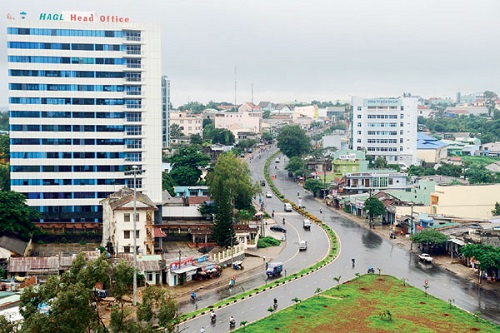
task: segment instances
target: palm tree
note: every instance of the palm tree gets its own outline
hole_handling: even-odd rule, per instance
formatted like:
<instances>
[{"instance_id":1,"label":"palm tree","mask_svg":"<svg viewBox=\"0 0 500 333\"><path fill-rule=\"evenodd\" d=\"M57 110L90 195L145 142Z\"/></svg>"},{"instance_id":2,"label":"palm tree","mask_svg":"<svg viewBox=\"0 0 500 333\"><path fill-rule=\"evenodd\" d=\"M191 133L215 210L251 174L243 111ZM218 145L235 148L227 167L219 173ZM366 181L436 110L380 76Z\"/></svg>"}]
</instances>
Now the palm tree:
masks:
<instances>
[{"instance_id":1,"label":"palm tree","mask_svg":"<svg viewBox=\"0 0 500 333\"><path fill-rule=\"evenodd\" d=\"M340 282L341 276L336 277L332 278L337 282L337 288L339 291L340 287Z\"/></svg>"},{"instance_id":2,"label":"palm tree","mask_svg":"<svg viewBox=\"0 0 500 333\"><path fill-rule=\"evenodd\" d=\"M294 302L295 302L295 307L297 310L298 306L298 303L302 302L300 301L302 300L296 297L291 300Z\"/></svg>"}]
</instances>

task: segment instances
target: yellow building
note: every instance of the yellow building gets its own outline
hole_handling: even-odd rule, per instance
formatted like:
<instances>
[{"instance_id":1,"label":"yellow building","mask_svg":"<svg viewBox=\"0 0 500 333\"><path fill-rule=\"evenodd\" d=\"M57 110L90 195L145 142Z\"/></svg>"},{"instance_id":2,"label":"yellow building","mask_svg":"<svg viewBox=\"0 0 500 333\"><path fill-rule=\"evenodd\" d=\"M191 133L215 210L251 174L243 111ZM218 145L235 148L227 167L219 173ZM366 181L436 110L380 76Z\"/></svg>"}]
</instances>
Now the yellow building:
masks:
<instances>
[{"instance_id":1,"label":"yellow building","mask_svg":"<svg viewBox=\"0 0 500 333\"><path fill-rule=\"evenodd\" d=\"M482 218L484 219L492 217L492 211L496 202L500 202L500 184L493 184L489 185L460 185L448 186L436 185L435 192L431 194L431 202L430 213L435 214L459 217L474 218Z\"/></svg>"}]
</instances>

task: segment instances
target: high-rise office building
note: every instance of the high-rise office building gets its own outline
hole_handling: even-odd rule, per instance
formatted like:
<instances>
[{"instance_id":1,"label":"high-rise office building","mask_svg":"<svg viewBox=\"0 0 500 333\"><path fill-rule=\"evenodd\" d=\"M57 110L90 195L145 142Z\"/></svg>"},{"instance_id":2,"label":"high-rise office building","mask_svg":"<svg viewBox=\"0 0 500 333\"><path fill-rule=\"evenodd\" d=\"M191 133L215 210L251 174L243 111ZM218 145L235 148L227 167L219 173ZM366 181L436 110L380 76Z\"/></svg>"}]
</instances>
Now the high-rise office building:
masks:
<instances>
[{"instance_id":1,"label":"high-rise office building","mask_svg":"<svg viewBox=\"0 0 500 333\"><path fill-rule=\"evenodd\" d=\"M137 189L147 195L155 202L161 202L162 99L161 78L161 50L159 26L137 24L127 17L100 14L92 12L64 12L60 13L38 13L9 21L7 33L8 49L8 72L11 154L11 190L25 194L29 205L38 208L41 213L40 222L101 222L102 210L99 201L123 187L134 188L134 176L127 172L137 165L139 171L136 175Z\"/></svg>"},{"instance_id":2,"label":"high-rise office building","mask_svg":"<svg viewBox=\"0 0 500 333\"><path fill-rule=\"evenodd\" d=\"M401 164L407 166L417 163L416 150L417 135L418 99L410 97L396 98L376 98L366 99L355 97L352 98L351 128L352 140L352 148L356 150L365 150L367 155L371 155L375 158L382 157L390 164Z\"/></svg>"}]
</instances>

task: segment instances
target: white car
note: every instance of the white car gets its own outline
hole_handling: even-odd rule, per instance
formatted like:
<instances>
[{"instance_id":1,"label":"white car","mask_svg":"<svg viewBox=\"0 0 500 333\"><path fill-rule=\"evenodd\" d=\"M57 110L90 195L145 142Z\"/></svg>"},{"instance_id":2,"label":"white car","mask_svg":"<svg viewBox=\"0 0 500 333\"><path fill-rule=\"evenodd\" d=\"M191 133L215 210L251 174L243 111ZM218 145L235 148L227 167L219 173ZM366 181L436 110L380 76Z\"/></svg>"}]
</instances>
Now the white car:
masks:
<instances>
[{"instance_id":1,"label":"white car","mask_svg":"<svg viewBox=\"0 0 500 333\"><path fill-rule=\"evenodd\" d=\"M419 259L425 262L432 263L433 258L428 254L424 253L419 255Z\"/></svg>"},{"instance_id":2,"label":"white car","mask_svg":"<svg viewBox=\"0 0 500 333\"><path fill-rule=\"evenodd\" d=\"M267 197L265 198L272 198L272 192L268 191L267 191L265 196Z\"/></svg>"}]
</instances>

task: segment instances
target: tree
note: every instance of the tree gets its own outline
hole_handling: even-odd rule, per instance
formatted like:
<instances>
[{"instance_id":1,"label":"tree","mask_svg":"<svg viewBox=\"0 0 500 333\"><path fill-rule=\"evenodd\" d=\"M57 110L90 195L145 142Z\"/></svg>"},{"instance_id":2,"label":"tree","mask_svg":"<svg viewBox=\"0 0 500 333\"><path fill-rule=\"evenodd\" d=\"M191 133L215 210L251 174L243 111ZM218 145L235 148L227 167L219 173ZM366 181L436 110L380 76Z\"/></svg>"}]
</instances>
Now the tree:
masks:
<instances>
[{"instance_id":1,"label":"tree","mask_svg":"<svg viewBox=\"0 0 500 333\"><path fill-rule=\"evenodd\" d=\"M175 196L175 191L174 186L175 188L175 183L172 177L171 176L168 172L164 171L163 173L162 171L162 190L164 191L168 191L168 192L171 196Z\"/></svg>"},{"instance_id":2,"label":"tree","mask_svg":"<svg viewBox=\"0 0 500 333\"><path fill-rule=\"evenodd\" d=\"M316 197L316 193L322 189L323 189L323 182L317 179L309 178L311 179L307 179L304 184L304 189L305 189L312 192L314 197L315 195Z\"/></svg>"},{"instance_id":3,"label":"tree","mask_svg":"<svg viewBox=\"0 0 500 333\"><path fill-rule=\"evenodd\" d=\"M374 162L374 168L379 169L387 168L387 162L384 158L380 157L377 157Z\"/></svg>"},{"instance_id":4,"label":"tree","mask_svg":"<svg viewBox=\"0 0 500 333\"><path fill-rule=\"evenodd\" d=\"M2 134L4 135L0 135L0 159L2 159L6 162L9 162L10 160L10 136L7 134Z\"/></svg>"},{"instance_id":5,"label":"tree","mask_svg":"<svg viewBox=\"0 0 500 333\"><path fill-rule=\"evenodd\" d=\"M252 203L252 198L261 190L257 183L252 184L251 179L251 174L247 164L232 153L228 152L219 156L212 172L207 175L207 181L209 188L209 192L214 201L215 207L215 217L214 226L212 230L212 236L219 246L223 246L228 247L232 238L235 245L233 223L233 208L246 210L253 214L255 213L255 209Z\"/></svg>"},{"instance_id":6,"label":"tree","mask_svg":"<svg viewBox=\"0 0 500 333\"><path fill-rule=\"evenodd\" d=\"M230 131L226 129L220 129L216 128L212 130L212 143L217 144L217 143L225 145L233 145L235 141L235 137L234 134Z\"/></svg>"},{"instance_id":7,"label":"tree","mask_svg":"<svg viewBox=\"0 0 500 333\"><path fill-rule=\"evenodd\" d=\"M295 309L297 309L299 304L301 301L302 300L296 297L291 300L295 303Z\"/></svg>"},{"instance_id":8,"label":"tree","mask_svg":"<svg viewBox=\"0 0 500 333\"><path fill-rule=\"evenodd\" d=\"M301 156L307 153L311 150L311 146L309 138L306 136L305 131L296 125L287 125L281 129L277 138L278 143L277 145L280 149L286 156L290 158L296 156Z\"/></svg>"},{"instance_id":9,"label":"tree","mask_svg":"<svg viewBox=\"0 0 500 333\"><path fill-rule=\"evenodd\" d=\"M207 219L211 219L212 217L215 213L215 206L213 202L208 202L206 201L199 205L198 210L203 217L204 215Z\"/></svg>"},{"instance_id":10,"label":"tree","mask_svg":"<svg viewBox=\"0 0 500 333\"><path fill-rule=\"evenodd\" d=\"M493 216L500 216L500 203L498 202L496 202L493 210L491 211Z\"/></svg>"},{"instance_id":11,"label":"tree","mask_svg":"<svg viewBox=\"0 0 500 333\"><path fill-rule=\"evenodd\" d=\"M477 244L468 244L460 248L460 251L465 257L470 258L474 257L479 263L480 270L486 271L500 267L500 248L496 247L492 247L491 245Z\"/></svg>"},{"instance_id":12,"label":"tree","mask_svg":"<svg viewBox=\"0 0 500 333\"><path fill-rule=\"evenodd\" d=\"M270 110L266 110L264 111L263 112L263 119L269 119L271 114L271 111Z\"/></svg>"},{"instance_id":13,"label":"tree","mask_svg":"<svg viewBox=\"0 0 500 333\"><path fill-rule=\"evenodd\" d=\"M273 136L271 132L267 131L266 131L262 133L261 138L264 142L272 142L273 138Z\"/></svg>"},{"instance_id":14,"label":"tree","mask_svg":"<svg viewBox=\"0 0 500 333\"><path fill-rule=\"evenodd\" d=\"M45 284L35 287L31 286L24 289L21 295L21 301L20 311L25 319L22 325L21 332L37 332L41 333L62 332L152 332L153 323L171 333L177 321L178 308L173 298L163 289L159 287L147 287L143 293L142 302L137 309L125 305L124 296L132 292L132 286L134 269L128 262L122 261L113 266L105 251L100 257L94 260L89 260L82 252L75 258L69 270L61 276L53 276L48 278ZM95 305L98 300L98 296L94 291L96 282L101 282L106 290L116 299L118 304L112 311L109 326L105 322L101 312Z\"/></svg>"},{"instance_id":15,"label":"tree","mask_svg":"<svg viewBox=\"0 0 500 333\"><path fill-rule=\"evenodd\" d=\"M6 165L0 164L0 191L10 191L11 187L10 186L10 168L8 164Z\"/></svg>"},{"instance_id":16,"label":"tree","mask_svg":"<svg viewBox=\"0 0 500 333\"><path fill-rule=\"evenodd\" d=\"M202 126L203 130L207 125L213 125L213 121L209 118L204 118L202 122Z\"/></svg>"},{"instance_id":17,"label":"tree","mask_svg":"<svg viewBox=\"0 0 500 333\"><path fill-rule=\"evenodd\" d=\"M245 209L254 214L255 209L252 203L252 198L262 190L257 183L252 183L250 170L247 163L237 157L233 153L229 152L219 156L213 170L207 176L207 183L209 187L209 192L215 203L220 198L226 195L227 191L230 195L230 199L234 204L234 208L239 209Z\"/></svg>"},{"instance_id":18,"label":"tree","mask_svg":"<svg viewBox=\"0 0 500 333\"><path fill-rule=\"evenodd\" d=\"M337 289L340 290L340 284L341 276L337 276L339 277L333 277L333 278L337 283Z\"/></svg>"},{"instance_id":19,"label":"tree","mask_svg":"<svg viewBox=\"0 0 500 333\"><path fill-rule=\"evenodd\" d=\"M196 185L198 182L202 173L201 168L207 166L210 160L210 157L202 153L199 146L192 145L179 148L173 156L169 159L173 166L170 174L176 185L187 186L192 185Z\"/></svg>"},{"instance_id":20,"label":"tree","mask_svg":"<svg viewBox=\"0 0 500 333\"><path fill-rule=\"evenodd\" d=\"M183 134L179 124L177 124L175 123L170 126L170 137L174 139L177 139L185 135Z\"/></svg>"},{"instance_id":21,"label":"tree","mask_svg":"<svg viewBox=\"0 0 500 333\"><path fill-rule=\"evenodd\" d=\"M303 175L306 167L306 165L303 159L297 156L293 156L295 157L290 158L286 167L284 168L288 171L296 175L299 174Z\"/></svg>"},{"instance_id":22,"label":"tree","mask_svg":"<svg viewBox=\"0 0 500 333\"><path fill-rule=\"evenodd\" d=\"M0 112L0 130L7 131L9 131L9 112Z\"/></svg>"},{"instance_id":23,"label":"tree","mask_svg":"<svg viewBox=\"0 0 500 333\"><path fill-rule=\"evenodd\" d=\"M431 252L432 248L445 245L447 241L447 236L443 234L436 230L427 228L416 234L413 234L410 238L412 242L420 243L423 246L427 246L429 250L429 254Z\"/></svg>"},{"instance_id":24,"label":"tree","mask_svg":"<svg viewBox=\"0 0 500 333\"><path fill-rule=\"evenodd\" d=\"M193 134L190 139L190 144L193 145L201 145L203 142L203 140L200 134Z\"/></svg>"},{"instance_id":25,"label":"tree","mask_svg":"<svg viewBox=\"0 0 500 333\"><path fill-rule=\"evenodd\" d=\"M378 216L384 214L385 210L385 208L383 204L378 198L374 196L370 196L369 198L365 200L363 210L369 214L369 217L370 227L373 227L373 220L374 216Z\"/></svg>"},{"instance_id":26,"label":"tree","mask_svg":"<svg viewBox=\"0 0 500 333\"><path fill-rule=\"evenodd\" d=\"M35 219L40 216L39 212L26 204L26 197L20 193L12 191L0 191L0 234L7 232L12 232L22 237L29 237L32 233L38 229L31 221L31 219Z\"/></svg>"}]
</instances>

